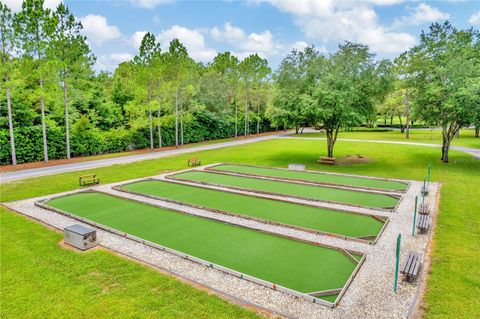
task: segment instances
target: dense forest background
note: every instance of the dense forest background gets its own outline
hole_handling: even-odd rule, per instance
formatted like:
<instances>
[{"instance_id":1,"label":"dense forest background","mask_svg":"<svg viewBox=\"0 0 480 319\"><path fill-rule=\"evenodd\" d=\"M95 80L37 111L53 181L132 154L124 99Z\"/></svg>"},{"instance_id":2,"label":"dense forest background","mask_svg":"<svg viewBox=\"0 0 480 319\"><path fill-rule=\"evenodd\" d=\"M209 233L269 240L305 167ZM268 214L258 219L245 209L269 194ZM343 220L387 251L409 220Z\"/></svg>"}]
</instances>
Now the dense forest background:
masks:
<instances>
[{"instance_id":1,"label":"dense forest background","mask_svg":"<svg viewBox=\"0 0 480 319\"><path fill-rule=\"evenodd\" d=\"M294 128L300 133L305 126L314 126L325 130L328 140L327 155L332 156L338 130L359 126L374 127L379 121L390 122L394 116L400 120L399 126L408 138L408 130L415 121L442 127L444 135L443 160L448 162L448 149L451 140L461 127L472 125L480 126L480 43L478 30L457 30L447 22L433 25L421 35L420 44L392 61L377 59L365 45L347 42L339 45L337 52L326 55L311 47L288 54L274 73L268 65L268 61L255 54L240 60L229 52L220 53L209 64L195 62L178 39L172 40L167 51L162 51L153 33L146 33L138 53L131 61L120 64L113 73L95 73L92 68L96 60L82 32L82 25L62 3L53 11L44 8L42 0L25 0L20 12L13 14L7 6L0 3L1 60L0 133L0 161L2 165L122 151L169 146L259 133L271 130Z\"/></svg>"}]
</instances>

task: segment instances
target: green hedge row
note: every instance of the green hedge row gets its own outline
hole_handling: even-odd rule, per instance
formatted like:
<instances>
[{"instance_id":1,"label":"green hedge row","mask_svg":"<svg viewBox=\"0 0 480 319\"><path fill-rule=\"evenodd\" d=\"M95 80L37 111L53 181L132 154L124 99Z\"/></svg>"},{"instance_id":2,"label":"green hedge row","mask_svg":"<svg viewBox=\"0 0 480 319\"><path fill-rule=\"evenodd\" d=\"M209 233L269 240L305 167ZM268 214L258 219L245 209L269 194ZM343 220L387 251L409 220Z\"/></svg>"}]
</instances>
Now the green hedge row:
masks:
<instances>
[{"instance_id":1,"label":"green hedge row","mask_svg":"<svg viewBox=\"0 0 480 319\"><path fill-rule=\"evenodd\" d=\"M116 128L104 131L88 126L73 127L70 134L71 156L82 156L117 152L148 148L150 144L149 128L145 127L136 129ZM184 115L184 144L226 138L234 136L235 126L233 118L221 118L206 111ZM43 146L41 125L32 127L18 128L14 130L17 158L17 163L25 163L43 160ZM49 159L60 159L66 157L65 127L47 127L47 139ZM162 146L170 146L175 145L175 120L173 116L164 116L161 123L162 141ZM0 161L1 165L11 164L11 153L8 129L2 128L0 132ZM270 124L267 120L261 119L260 132L270 131ZM252 114L250 125L250 133L256 133L256 120ZM238 120L238 134L242 135L244 131L244 120ZM158 148L158 140L157 127L154 126L154 146ZM153 124L156 125L156 118Z\"/></svg>"}]
</instances>

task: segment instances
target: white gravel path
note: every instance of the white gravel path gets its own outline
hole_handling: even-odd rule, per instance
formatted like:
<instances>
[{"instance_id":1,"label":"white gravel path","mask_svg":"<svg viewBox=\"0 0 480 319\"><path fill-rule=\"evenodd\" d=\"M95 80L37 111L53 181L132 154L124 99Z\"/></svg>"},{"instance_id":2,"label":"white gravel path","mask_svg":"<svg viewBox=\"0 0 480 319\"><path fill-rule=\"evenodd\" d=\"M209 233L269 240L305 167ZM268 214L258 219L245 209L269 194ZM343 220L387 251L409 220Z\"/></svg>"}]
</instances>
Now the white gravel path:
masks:
<instances>
[{"instance_id":1,"label":"white gravel path","mask_svg":"<svg viewBox=\"0 0 480 319\"><path fill-rule=\"evenodd\" d=\"M268 225L260 222L229 216L117 191L110 188L126 182L92 187L92 189L184 211L191 214L203 216L274 233L286 235L323 244L331 245L341 248L364 252L366 256L366 260L337 307L333 309L279 292L179 257L102 230L98 230L98 239L100 244L105 247L152 264L180 276L214 289L223 293L281 314L287 317L304 318L402 318L406 317L414 299L418 285L400 281L397 293L393 293L393 286L396 238L399 232L402 236L402 247L401 251L402 261L410 250L424 253L427 246L429 234L411 236L414 201L415 195L419 195L422 182L412 181L411 185L398 206L395 212L373 211L360 208L344 207L330 203L324 207L341 208L390 217L389 223L375 246L322 235L312 234L280 226ZM39 220L46 224L61 229L78 221L54 212L35 206L35 201L51 197L37 198L8 203L7 206L21 213ZM436 212L439 185L433 182L430 186L430 194L427 198L431 211ZM321 202L305 202L319 206ZM165 175L155 176L161 180ZM78 192L74 191L63 194Z\"/></svg>"}]
</instances>

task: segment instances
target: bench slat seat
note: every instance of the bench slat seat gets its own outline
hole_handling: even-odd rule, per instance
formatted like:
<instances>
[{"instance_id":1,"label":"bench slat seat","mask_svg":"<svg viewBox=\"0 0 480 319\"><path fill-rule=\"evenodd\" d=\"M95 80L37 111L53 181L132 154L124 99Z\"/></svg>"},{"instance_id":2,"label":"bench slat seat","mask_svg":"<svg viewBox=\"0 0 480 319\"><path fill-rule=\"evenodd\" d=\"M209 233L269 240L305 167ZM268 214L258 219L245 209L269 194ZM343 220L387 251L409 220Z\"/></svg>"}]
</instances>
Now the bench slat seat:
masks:
<instances>
[{"instance_id":1,"label":"bench slat seat","mask_svg":"<svg viewBox=\"0 0 480 319\"><path fill-rule=\"evenodd\" d=\"M426 187L422 186L421 191L422 196L423 194L427 195L429 192L429 188L427 185Z\"/></svg>"},{"instance_id":2,"label":"bench slat seat","mask_svg":"<svg viewBox=\"0 0 480 319\"><path fill-rule=\"evenodd\" d=\"M198 158L195 157L188 159L188 163L187 161L188 166L193 167L193 166L197 166L201 165L201 161Z\"/></svg>"},{"instance_id":3,"label":"bench slat seat","mask_svg":"<svg viewBox=\"0 0 480 319\"><path fill-rule=\"evenodd\" d=\"M90 185L95 184L99 184L100 180L97 176L96 178L96 174L89 174L87 175L79 176L79 185L82 186Z\"/></svg>"},{"instance_id":4,"label":"bench slat seat","mask_svg":"<svg viewBox=\"0 0 480 319\"><path fill-rule=\"evenodd\" d=\"M420 256L418 253L414 252L409 252L405 261L401 268L400 272L406 276L406 280L410 282L418 276L418 274L420 266Z\"/></svg>"},{"instance_id":5,"label":"bench slat seat","mask_svg":"<svg viewBox=\"0 0 480 319\"><path fill-rule=\"evenodd\" d=\"M416 227L422 232L426 231L429 229L430 223L428 215L419 215L419 219L418 219Z\"/></svg>"},{"instance_id":6,"label":"bench slat seat","mask_svg":"<svg viewBox=\"0 0 480 319\"><path fill-rule=\"evenodd\" d=\"M317 162L321 164L330 165L335 165L336 161L336 158L332 157L320 157L318 161Z\"/></svg>"},{"instance_id":7,"label":"bench slat seat","mask_svg":"<svg viewBox=\"0 0 480 319\"><path fill-rule=\"evenodd\" d=\"M429 213L429 208L427 203L420 203L419 206L419 214L424 215L428 215Z\"/></svg>"}]
</instances>

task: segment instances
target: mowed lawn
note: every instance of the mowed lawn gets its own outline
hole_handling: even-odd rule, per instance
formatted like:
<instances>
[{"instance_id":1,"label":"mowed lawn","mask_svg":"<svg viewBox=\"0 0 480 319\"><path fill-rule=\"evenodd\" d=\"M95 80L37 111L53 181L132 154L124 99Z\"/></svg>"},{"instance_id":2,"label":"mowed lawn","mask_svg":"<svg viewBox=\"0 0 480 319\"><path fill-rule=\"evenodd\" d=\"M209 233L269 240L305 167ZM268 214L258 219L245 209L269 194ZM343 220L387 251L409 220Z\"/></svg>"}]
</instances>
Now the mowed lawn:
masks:
<instances>
[{"instance_id":1,"label":"mowed lawn","mask_svg":"<svg viewBox=\"0 0 480 319\"><path fill-rule=\"evenodd\" d=\"M378 194L360 191L356 191L313 185L307 185L298 183L270 180L259 179L257 178L222 174L206 171L199 171L193 170L168 176L171 178L180 180L189 181L210 185L217 185L229 188L264 192L279 195L298 197L308 199L333 202L361 206L365 206L375 208L388 208L393 210L399 200L398 198L383 194Z\"/></svg>"},{"instance_id":2,"label":"mowed lawn","mask_svg":"<svg viewBox=\"0 0 480 319\"><path fill-rule=\"evenodd\" d=\"M287 225L291 225L344 236L355 237L377 237L385 222L371 216L351 213L292 203L227 192L200 187L156 180L146 180L124 185L121 189L149 195L191 205L203 207L209 209L218 210L232 214L237 214L269 221L277 222Z\"/></svg>"},{"instance_id":3,"label":"mowed lawn","mask_svg":"<svg viewBox=\"0 0 480 319\"><path fill-rule=\"evenodd\" d=\"M98 192L88 192L51 199L46 204L78 216L135 236L222 266L304 293L342 288L357 265L343 251L309 244L273 235L196 216L185 214Z\"/></svg>"},{"instance_id":4,"label":"mowed lawn","mask_svg":"<svg viewBox=\"0 0 480 319\"><path fill-rule=\"evenodd\" d=\"M396 130L383 132L339 132L338 138L360 139L365 140L384 140L393 141L410 142L436 144L442 144L442 131L437 129L423 129L419 130L410 130L410 138L407 140L404 133L401 133L400 130ZM480 149L480 138L475 138L475 129L462 129L460 133L460 138L454 138L451 145L468 147ZM326 138L325 133L319 132L311 132L301 134L291 135L295 137L316 138Z\"/></svg>"},{"instance_id":5,"label":"mowed lawn","mask_svg":"<svg viewBox=\"0 0 480 319\"><path fill-rule=\"evenodd\" d=\"M434 240L432 267L424 306L427 318L471 318L480 313L480 307L477 297L480 293L480 274L478 266L480 262L478 251L480 239L480 203L478 199L480 186L480 161L464 153L452 151L450 155L451 164L440 164L440 150L415 146L383 144L367 144L338 141L335 148L335 156L340 157L352 154L360 154L371 159L371 163L338 167L319 166L316 162L317 158L326 154L326 142L321 140L299 140L281 139L222 149L200 152L193 154L202 160L202 164L222 162L281 167L286 167L290 163L302 163L307 165L307 169L395 178L423 180L428 162L432 164L432 180L442 183L440 202L440 214ZM192 153L173 157L122 165L117 165L89 170L35 178L2 185L2 201L6 201L55 193L78 188L78 175L97 173L102 179L102 183L107 183L154 175L159 173L187 168L186 162ZM40 258L41 254L33 251L22 260L23 264L30 264L33 258ZM34 278L28 283L38 285L42 283ZM35 228L39 235L44 232L43 228ZM142 301L142 294L136 294L137 299ZM55 246L55 250L59 255L62 251ZM56 272L51 272L49 276L56 276ZM61 291L63 284L56 287ZM29 239L25 232L24 240ZM17 289L24 289L21 284Z\"/></svg>"},{"instance_id":6,"label":"mowed lawn","mask_svg":"<svg viewBox=\"0 0 480 319\"><path fill-rule=\"evenodd\" d=\"M74 252L60 247L62 234L48 229L24 217L1 208L1 279L0 318L9 318L116 318L257 318L255 313L229 303L216 296L197 289L170 276L162 274L157 271L115 255L105 250L96 250L83 253Z\"/></svg>"}]
</instances>

